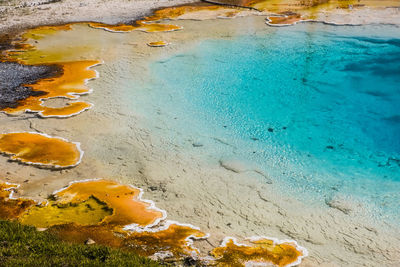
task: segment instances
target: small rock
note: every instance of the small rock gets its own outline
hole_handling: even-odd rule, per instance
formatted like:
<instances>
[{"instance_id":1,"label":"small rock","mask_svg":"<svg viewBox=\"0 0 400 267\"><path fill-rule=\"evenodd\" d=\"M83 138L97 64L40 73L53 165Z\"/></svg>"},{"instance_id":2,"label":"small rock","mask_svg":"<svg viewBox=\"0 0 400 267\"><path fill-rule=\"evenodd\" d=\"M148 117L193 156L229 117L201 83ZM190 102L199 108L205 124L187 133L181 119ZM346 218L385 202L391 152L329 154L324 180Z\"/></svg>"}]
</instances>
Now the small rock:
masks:
<instances>
[{"instance_id":1,"label":"small rock","mask_svg":"<svg viewBox=\"0 0 400 267\"><path fill-rule=\"evenodd\" d=\"M245 166L242 162L234 160L220 160L219 162L220 166L226 169L227 170L237 173L243 172L248 170L247 166Z\"/></svg>"},{"instance_id":2,"label":"small rock","mask_svg":"<svg viewBox=\"0 0 400 267\"><path fill-rule=\"evenodd\" d=\"M86 246L87 245L91 245L96 243L93 239L89 238L84 242Z\"/></svg>"},{"instance_id":3,"label":"small rock","mask_svg":"<svg viewBox=\"0 0 400 267\"><path fill-rule=\"evenodd\" d=\"M367 226L364 226L365 229L376 234L377 236L378 234L378 232L375 228Z\"/></svg>"},{"instance_id":4,"label":"small rock","mask_svg":"<svg viewBox=\"0 0 400 267\"><path fill-rule=\"evenodd\" d=\"M191 144L193 145L191 146L196 147L201 147L204 145L198 142L196 142Z\"/></svg>"},{"instance_id":5,"label":"small rock","mask_svg":"<svg viewBox=\"0 0 400 267\"><path fill-rule=\"evenodd\" d=\"M271 178L262 171L257 169L252 170L255 171L253 172L264 177L264 182L268 184L272 184L273 182Z\"/></svg>"},{"instance_id":6,"label":"small rock","mask_svg":"<svg viewBox=\"0 0 400 267\"><path fill-rule=\"evenodd\" d=\"M192 257L186 257L184 260L185 267L186 266L198 266L199 264L199 260Z\"/></svg>"},{"instance_id":7,"label":"small rock","mask_svg":"<svg viewBox=\"0 0 400 267\"><path fill-rule=\"evenodd\" d=\"M149 258L155 261L166 260L164 259L169 258L173 257L173 253L172 253L169 251L160 251L162 252L157 252L151 256Z\"/></svg>"},{"instance_id":8,"label":"small rock","mask_svg":"<svg viewBox=\"0 0 400 267\"><path fill-rule=\"evenodd\" d=\"M275 130L272 128L268 128L268 132L273 132Z\"/></svg>"}]
</instances>

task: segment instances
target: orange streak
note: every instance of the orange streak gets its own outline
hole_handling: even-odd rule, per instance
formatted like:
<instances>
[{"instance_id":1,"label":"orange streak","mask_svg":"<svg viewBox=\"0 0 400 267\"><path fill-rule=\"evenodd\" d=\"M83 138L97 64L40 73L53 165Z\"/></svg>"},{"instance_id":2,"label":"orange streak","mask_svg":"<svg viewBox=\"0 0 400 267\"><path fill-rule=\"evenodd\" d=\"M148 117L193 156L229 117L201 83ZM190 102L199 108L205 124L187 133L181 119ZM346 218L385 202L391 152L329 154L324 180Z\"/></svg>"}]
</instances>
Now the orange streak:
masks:
<instances>
[{"instance_id":1,"label":"orange streak","mask_svg":"<svg viewBox=\"0 0 400 267\"><path fill-rule=\"evenodd\" d=\"M276 26L283 25L291 25L296 23L300 21L302 21L302 16L298 14L294 14L292 15L284 16L280 17L274 16L267 17L268 21L268 24L273 25L278 25Z\"/></svg>"},{"instance_id":2,"label":"orange streak","mask_svg":"<svg viewBox=\"0 0 400 267\"><path fill-rule=\"evenodd\" d=\"M11 158L27 164L33 164L58 168L62 168L74 166L79 163L82 154L77 144L68 142L59 138L54 138L39 134L25 132L27 133L18 133L0 134L0 152L11 155Z\"/></svg>"},{"instance_id":3,"label":"orange streak","mask_svg":"<svg viewBox=\"0 0 400 267\"><path fill-rule=\"evenodd\" d=\"M151 33L158 32L167 32L174 31L182 29L182 27L180 26L175 25L171 24L164 24L150 23L146 23L138 22L140 25L137 29L142 31Z\"/></svg>"},{"instance_id":4,"label":"orange streak","mask_svg":"<svg viewBox=\"0 0 400 267\"><path fill-rule=\"evenodd\" d=\"M86 102L71 102L73 103L69 103L64 107L58 108L54 108L44 107L44 109L38 114L42 117L70 117L78 114L92 107L92 105Z\"/></svg>"},{"instance_id":5,"label":"orange streak","mask_svg":"<svg viewBox=\"0 0 400 267\"><path fill-rule=\"evenodd\" d=\"M113 25L97 22L89 22L88 25L93 28L103 29L114 32L129 32L134 30L138 28L138 26L123 24L119 24Z\"/></svg>"},{"instance_id":6,"label":"orange streak","mask_svg":"<svg viewBox=\"0 0 400 267\"><path fill-rule=\"evenodd\" d=\"M226 8L221 6L215 5L210 5L207 4L203 5L186 5L173 7L163 8L155 11L153 15L148 17L146 17L144 21L157 21L165 19L176 19L185 14L194 12L203 11L214 11L223 9L227 9Z\"/></svg>"},{"instance_id":7,"label":"orange streak","mask_svg":"<svg viewBox=\"0 0 400 267\"><path fill-rule=\"evenodd\" d=\"M163 47L168 45L168 43L164 41L157 41L155 42L151 42L147 44L148 46L153 47Z\"/></svg>"},{"instance_id":8,"label":"orange streak","mask_svg":"<svg viewBox=\"0 0 400 267\"><path fill-rule=\"evenodd\" d=\"M136 30L138 30L146 32L166 32L178 30L182 29L182 27L176 25L168 24L146 23L144 22L146 21L137 21L138 25L132 25L122 24L112 25L101 23L96 22L92 22L88 23L89 26L93 28L105 29L105 30L113 32L128 32Z\"/></svg>"}]
</instances>

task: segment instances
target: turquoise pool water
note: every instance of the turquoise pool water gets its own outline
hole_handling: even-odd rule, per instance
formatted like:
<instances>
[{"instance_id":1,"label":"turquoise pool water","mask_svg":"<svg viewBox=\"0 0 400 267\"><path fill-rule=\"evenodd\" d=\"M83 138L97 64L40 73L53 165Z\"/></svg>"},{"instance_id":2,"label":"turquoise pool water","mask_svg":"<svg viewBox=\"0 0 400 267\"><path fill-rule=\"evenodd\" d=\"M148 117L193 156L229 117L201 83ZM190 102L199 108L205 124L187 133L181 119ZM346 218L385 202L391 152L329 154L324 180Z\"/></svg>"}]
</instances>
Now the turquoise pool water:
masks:
<instances>
[{"instance_id":1,"label":"turquoise pool water","mask_svg":"<svg viewBox=\"0 0 400 267\"><path fill-rule=\"evenodd\" d=\"M145 86L144 94L136 93L135 99L140 107L144 103L152 103L155 121L157 112L165 113L164 122L172 128L191 139L209 137L218 138L226 141L235 148L235 156L255 163L275 180L282 183L284 191L305 201L323 203L328 199L338 195L352 203L361 204L374 217L398 220L400 212L400 29L393 26L342 27L311 23L282 28L270 28L258 33L227 39L204 40L189 50L151 64L152 78ZM217 145L199 149L203 153L226 156L227 151Z\"/></svg>"}]
</instances>

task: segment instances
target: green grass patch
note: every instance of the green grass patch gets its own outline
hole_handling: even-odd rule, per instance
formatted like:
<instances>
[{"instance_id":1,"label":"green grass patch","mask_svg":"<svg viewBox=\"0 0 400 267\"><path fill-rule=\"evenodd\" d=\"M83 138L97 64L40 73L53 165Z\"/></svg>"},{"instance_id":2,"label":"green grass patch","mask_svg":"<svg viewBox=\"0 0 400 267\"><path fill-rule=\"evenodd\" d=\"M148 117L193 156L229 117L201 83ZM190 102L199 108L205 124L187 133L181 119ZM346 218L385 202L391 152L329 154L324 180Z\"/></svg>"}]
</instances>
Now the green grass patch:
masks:
<instances>
[{"instance_id":1,"label":"green grass patch","mask_svg":"<svg viewBox=\"0 0 400 267\"><path fill-rule=\"evenodd\" d=\"M72 244L61 241L52 234L45 232L38 232L34 227L24 226L16 222L4 221L0 221L0 266L38 266L42 267L49 266L141 266L149 266L153 267L162 266L158 263L132 253L104 246L96 245Z\"/></svg>"}]
</instances>

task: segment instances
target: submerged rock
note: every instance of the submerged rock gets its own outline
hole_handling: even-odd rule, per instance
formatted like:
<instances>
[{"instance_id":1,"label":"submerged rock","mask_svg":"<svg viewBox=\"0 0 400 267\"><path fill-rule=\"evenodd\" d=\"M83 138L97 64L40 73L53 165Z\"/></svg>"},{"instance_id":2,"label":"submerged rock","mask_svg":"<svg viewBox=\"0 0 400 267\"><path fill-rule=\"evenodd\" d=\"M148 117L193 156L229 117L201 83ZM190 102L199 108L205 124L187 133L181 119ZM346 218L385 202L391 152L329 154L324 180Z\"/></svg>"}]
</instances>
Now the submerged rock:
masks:
<instances>
[{"instance_id":1,"label":"submerged rock","mask_svg":"<svg viewBox=\"0 0 400 267\"><path fill-rule=\"evenodd\" d=\"M336 195L332 197L325 200L325 203L331 208L337 209L347 215L351 214L354 210L356 208L358 208L362 206L342 196Z\"/></svg>"},{"instance_id":2,"label":"submerged rock","mask_svg":"<svg viewBox=\"0 0 400 267\"><path fill-rule=\"evenodd\" d=\"M196 142L192 143L192 146L195 147L202 147L203 145L203 144L199 142Z\"/></svg>"},{"instance_id":3,"label":"submerged rock","mask_svg":"<svg viewBox=\"0 0 400 267\"><path fill-rule=\"evenodd\" d=\"M227 170L237 173L239 173L244 172L249 170L248 166L246 166L243 162L236 160L227 160L221 159L219 162L220 166Z\"/></svg>"}]
</instances>

